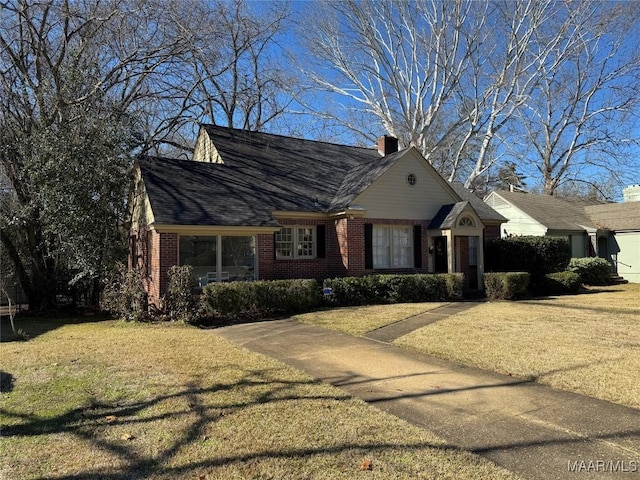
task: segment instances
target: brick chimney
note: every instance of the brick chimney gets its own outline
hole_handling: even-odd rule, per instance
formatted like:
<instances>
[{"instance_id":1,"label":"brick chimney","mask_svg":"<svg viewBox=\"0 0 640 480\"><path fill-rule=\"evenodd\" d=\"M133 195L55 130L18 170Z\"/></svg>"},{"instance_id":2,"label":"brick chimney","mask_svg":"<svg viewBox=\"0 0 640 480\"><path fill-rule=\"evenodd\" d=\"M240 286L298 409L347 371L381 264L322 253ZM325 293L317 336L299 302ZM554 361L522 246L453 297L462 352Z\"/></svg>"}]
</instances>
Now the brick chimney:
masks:
<instances>
[{"instance_id":1,"label":"brick chimney","mask_svg":"<svg viewBox=\"0 0 640 480\"><path fill-rule=\"evenodd\" d=\"M385 135L378 138L378 151L381 156L385 156L394 153L398 151L398 139L394 137Z\"/></svg>"}]
</instances>

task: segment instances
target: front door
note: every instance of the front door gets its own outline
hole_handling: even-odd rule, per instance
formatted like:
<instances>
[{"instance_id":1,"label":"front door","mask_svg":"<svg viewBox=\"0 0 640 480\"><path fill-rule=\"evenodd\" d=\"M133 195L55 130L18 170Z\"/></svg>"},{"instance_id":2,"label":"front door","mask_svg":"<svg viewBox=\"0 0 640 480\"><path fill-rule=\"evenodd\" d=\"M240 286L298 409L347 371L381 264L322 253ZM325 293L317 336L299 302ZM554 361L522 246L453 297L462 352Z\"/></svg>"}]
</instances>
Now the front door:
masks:
<instances>
[{"instance_id":1,"label":"front door","mask_svg":"<svg viewBox=\"0 0 640 480\"><path fill-rule=\"evenodd\" d=\"M436 273L448 273L448 267L447 244L447 237L443 236L434 238L434 263Z\"/></svg>"}]
</instances>

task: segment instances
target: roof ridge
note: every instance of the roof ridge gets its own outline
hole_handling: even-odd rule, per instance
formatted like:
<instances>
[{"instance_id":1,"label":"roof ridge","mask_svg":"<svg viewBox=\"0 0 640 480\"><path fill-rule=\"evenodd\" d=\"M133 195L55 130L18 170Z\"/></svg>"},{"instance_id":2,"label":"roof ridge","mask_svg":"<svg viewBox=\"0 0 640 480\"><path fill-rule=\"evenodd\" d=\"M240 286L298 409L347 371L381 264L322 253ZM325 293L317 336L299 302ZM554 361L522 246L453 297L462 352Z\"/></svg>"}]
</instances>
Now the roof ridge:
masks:
<instances>
[{"instance_id":1,"label":"roof ridge","mask_svg":"<svg viewBox=\"0 0 640 480\"><path fill-rule=\"evenodd\" d=\"M251 134L296 140L315 143L355 149L369 151L374 151L374 147L362 147L340 143L304 138L294 136L265 132L228 127L211 124L203 124L205 123L199 125L204 128L209 128L209 127L226 130L239 133L240 134Z\"/></svg>"}]
</instances>

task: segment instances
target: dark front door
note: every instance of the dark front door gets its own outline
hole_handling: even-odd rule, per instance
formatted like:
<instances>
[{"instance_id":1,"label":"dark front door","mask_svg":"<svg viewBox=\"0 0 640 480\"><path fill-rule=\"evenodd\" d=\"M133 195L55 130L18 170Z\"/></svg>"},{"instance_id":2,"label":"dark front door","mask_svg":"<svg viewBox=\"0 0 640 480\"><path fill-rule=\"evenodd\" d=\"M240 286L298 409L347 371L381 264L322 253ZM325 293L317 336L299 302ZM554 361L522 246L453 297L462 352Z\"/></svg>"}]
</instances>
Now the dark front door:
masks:
<instances>
[{"instance_id":1,"label":"dark front door","mask_svg":"<svg viewBox=\"0 0 640 480\"><path fill-rule=\"evenodd\" d=\"M447 237L442 236L440 237L434 237L434 253L435 273L448 273L447 243Z\"/></svg>"}]
</instances>

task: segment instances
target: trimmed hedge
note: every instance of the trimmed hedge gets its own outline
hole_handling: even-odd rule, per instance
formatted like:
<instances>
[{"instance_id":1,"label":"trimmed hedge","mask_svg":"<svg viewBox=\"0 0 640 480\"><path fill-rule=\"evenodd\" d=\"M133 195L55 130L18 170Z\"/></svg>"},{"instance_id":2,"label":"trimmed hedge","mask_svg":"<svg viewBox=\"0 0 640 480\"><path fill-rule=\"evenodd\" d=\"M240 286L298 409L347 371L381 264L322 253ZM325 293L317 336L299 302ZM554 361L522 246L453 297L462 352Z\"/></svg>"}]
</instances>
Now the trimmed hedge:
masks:
<instances>
[{"instance_id":1,"label":"trimmed hedge","mask_svg":"<svg viewBox=\"0 0 640 480\"><path fill-rule=\"evenodd\" d=\"M546 273L552 273L566 270L571 259L571 246L566 238L552 237L521 236L493 240L487 244L485 255L487 271L492 272L527 272L531 274L533 280L544 277Z\"/></svg>"},{"instance_id":2,"label":"trimmed hedge","mask_svg":"<svg viewBox=\"0 0 640 480\"><path fill-rule=\"evenodd\" d=\"M394 303L402 303L455 300L462 297L463 274L417 274L397 275L385 274L383 275L369 275L361 277L342 277L324 280L323 287L332 289L332 293L327 297L327 303L334 306L347 306Z\"/></svg>"},{"instance_id":3,"label":"trimmed hedge","mask_svg":"<svg viewBox=\"0 0 640 480\"><path fill-rule=\"evenodd\" d=\"M216 316L227 318L236 318L242 316L255 319L306 312L315 309L320 303L319 288L316 279L296 279L294 280L284 280L245 282L210 283L203 290L201 301L204 307L205 311Z\"/></svg>"},{"instance_id":4,"label":"trimmed hedge","mask_svg":"<svg viewBox=\"0 0 640 480\"><path fill-rule=\"evenodd\" d=\"M524 296L527 292L530 280L530 274L526 272L495 272L493 273L485 273L483 279L487 298L491 300L512 300Z\"/></svg>"},{"instance_id":5,"label":"trimmed hedge","mask_svg":"<svg viewBox=\"0 0 640 480\"><path fill-rule=\"evenodd\" d=\"M567 269L578 274L581 278L583 283L590 285L607 285L611 279L612 269L610 264L606 259L595 257L588 258L572 258Z\"/></svg>"},{"instance_id":6,"label":"trimmed hedge","mask_svg":"<svg viewBox=\"0 0 640 480\"><path fill-rule=\"evenodd\" d=\"M545 275L545 279L541 284L541 293L548 294L555 294L574 293L578 292L582 284L582 279L577 273L570 271L566 271L562 272L557 272Z\"/></svg>"}]
</instances>

